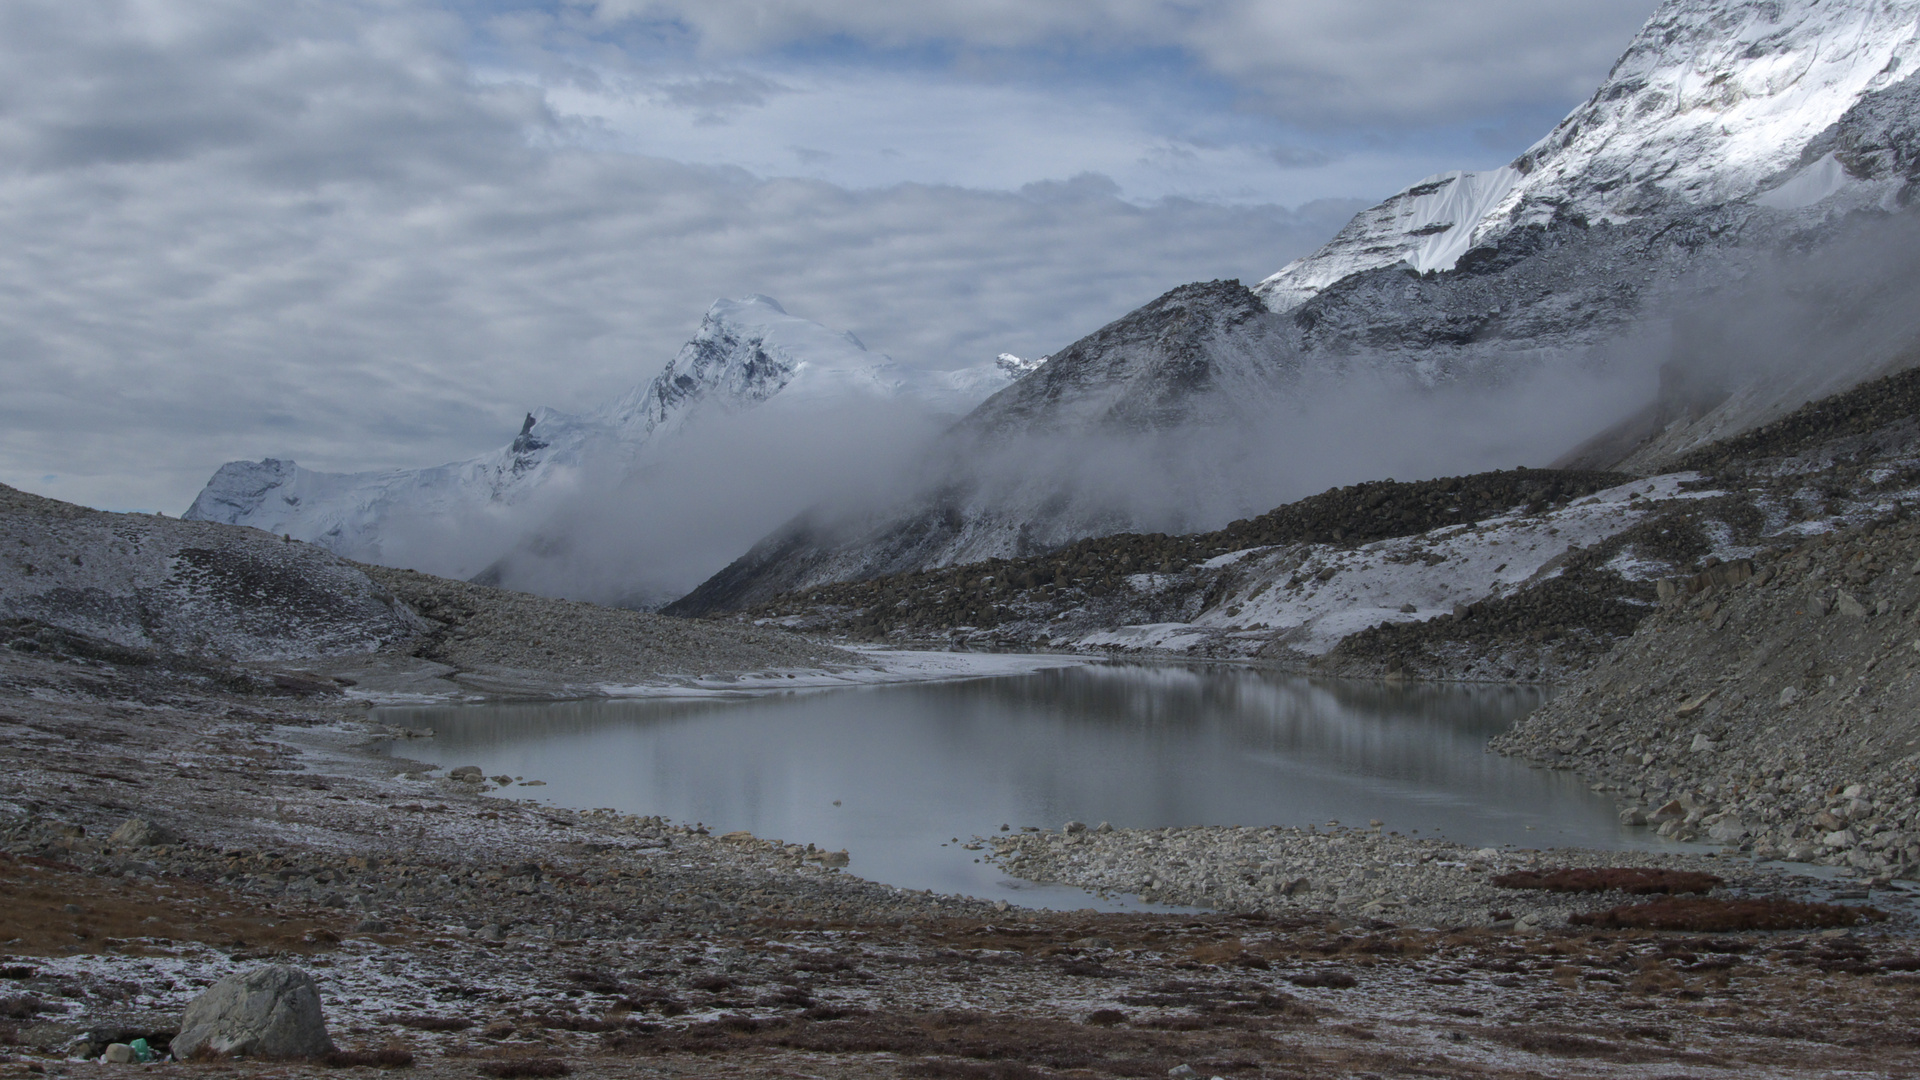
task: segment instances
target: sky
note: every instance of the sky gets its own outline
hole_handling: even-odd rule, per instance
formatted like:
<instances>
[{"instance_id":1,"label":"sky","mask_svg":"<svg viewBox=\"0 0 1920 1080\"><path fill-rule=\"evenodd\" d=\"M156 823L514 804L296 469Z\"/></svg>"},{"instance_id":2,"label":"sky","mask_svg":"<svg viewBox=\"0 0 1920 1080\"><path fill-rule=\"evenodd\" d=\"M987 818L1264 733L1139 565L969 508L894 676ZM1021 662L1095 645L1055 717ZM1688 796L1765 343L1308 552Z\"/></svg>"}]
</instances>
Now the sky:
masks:
<instances>
[{"instance_id":1,"label":"sky","mask_svg":"<svg viewBox=\"0 0 1920 1080\"><path fill-rule=\"evenodd\" d=\"M1354 211L1440 170L1503 165L1590 93L1655 5L1651 0L1343 0L782 0L89 0L12 0L0 5L0 482L100 508L181 511L222 461L276 456L328 471L421 466L471 456L509 442L528 408L592 409L660 371L717 297L763 293L910 366L948 368L1054 351L1184 281L1263 277L1327 240Z\"/></svg>"}]
</instances>

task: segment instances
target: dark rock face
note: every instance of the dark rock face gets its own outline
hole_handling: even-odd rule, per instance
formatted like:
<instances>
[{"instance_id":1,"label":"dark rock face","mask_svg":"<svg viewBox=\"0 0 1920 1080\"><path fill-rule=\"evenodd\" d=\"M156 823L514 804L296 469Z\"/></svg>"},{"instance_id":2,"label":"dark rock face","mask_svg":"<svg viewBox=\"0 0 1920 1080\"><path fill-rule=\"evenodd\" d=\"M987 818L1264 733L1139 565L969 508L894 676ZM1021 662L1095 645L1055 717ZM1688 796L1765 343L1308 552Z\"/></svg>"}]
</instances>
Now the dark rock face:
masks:
<instances>
[{"instance_id":1,"label":"dark rock face","mask_svg":"<svg viewBox=\"0 0 1920 1080\"><path fill-rule=\"evenodd\" d=\"M1051 473L1052 459L1029 466L1007 448L1026 444L1071 459L1075 440L1135 437L1200 429L1238 406L1279 394L1297 372L1285 341L1286 320L1270 312L1236 280L1182 286L1053 355L1044 366L985 402L955 427L938 451L933 481L901 503L852 512L822 508L794 520L664 612L693 615L747 607L796 588L992 558L1034 555L1082 538L1124 531L1140 523L1124 509L1078 489L1071 478Z\"/></svg>"},{"instance_id":2,"label":"dark rock face","mask_svg":"<svg viewBox=\"0 0 1920 1080\"><path fill-rule=\"evenodd\" d=\"M287 965L271 965L223 978L189 1005L182 1019L181 1032L172 1040L172 1053L182 1062L200 1056L225 1057L314 1058L334 1050L326 1031L318 988L311 975Z\"/></svg>"},{"instance_id":3,"label":"dark rock face","mask_svg":"<svg viewBox=\"0 0 1920 1080\"><path fill-rule=\"evenodd\" d=\"M1245 388L1269 389L1293 370L1286 361L1285 324L1235 279L1183 285L1054 354L1044 366L984 402L958 426L961 434L978 435L1160 430L1193 422L1209 395Z\"/></svg>"},{"instance_id":4,"label":"dark rock face","mask_svg":"<svg viewBox=\"0 0 1920 1080\"><path fill-rule=\"evenodd\" d=\"M1802 163L1812 163L1830 152L1856 178L1873 180L1893 178L1920 179L1920 82L1910 77L1883 90L1863 96L1835 125L1814 139L1802 154Z\"/></svg>"}]
</instances>

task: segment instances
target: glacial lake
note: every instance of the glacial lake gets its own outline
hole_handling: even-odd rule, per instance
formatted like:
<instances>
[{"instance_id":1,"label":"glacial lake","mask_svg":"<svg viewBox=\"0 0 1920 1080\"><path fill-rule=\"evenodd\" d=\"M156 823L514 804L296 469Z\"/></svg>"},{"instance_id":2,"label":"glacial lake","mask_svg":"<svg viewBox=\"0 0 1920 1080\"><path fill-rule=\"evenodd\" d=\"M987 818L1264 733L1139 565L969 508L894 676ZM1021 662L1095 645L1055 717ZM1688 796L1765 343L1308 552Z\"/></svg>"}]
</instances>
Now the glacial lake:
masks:
<instances>
[{"instance_id":1,"label":"glacial lake","mask_svg":"<svg viewBox=\"0 0 1920 1080\"><path fill-rule=\"evenodd\" d=\"M435 731L433 740L388 744L392 753L546 783L502 789L501 796L647 815L850 852L849 872L890 885L1052 907L1138 908L1137 900L1015 882L960 844L1008 826L1058 829L1069 820L1126 827L1217 825L1363 826L1378 818L1387 830L1440 836L1473 845L1628 847L1660 843L1618 824L1614 804L1568 773L1538 769L1486 752L1485 741L1543 703L1545 692L1531 687L1369 683L1305 678L1234 666L1095 665L992 678L726 698L613 700L380 709L377 721Z\"/></svg>"}]
</instances>

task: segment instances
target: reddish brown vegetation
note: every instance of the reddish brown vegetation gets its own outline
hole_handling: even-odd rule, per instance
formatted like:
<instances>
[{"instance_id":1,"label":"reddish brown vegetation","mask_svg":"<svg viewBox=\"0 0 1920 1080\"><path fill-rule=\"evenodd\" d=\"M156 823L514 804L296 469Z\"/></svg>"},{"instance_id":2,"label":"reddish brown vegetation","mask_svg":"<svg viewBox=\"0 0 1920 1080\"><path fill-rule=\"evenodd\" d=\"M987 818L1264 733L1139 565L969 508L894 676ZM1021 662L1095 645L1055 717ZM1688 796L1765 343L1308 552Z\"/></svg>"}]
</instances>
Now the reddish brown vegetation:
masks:
<instances>
[{"instance_id":1,"label":"reddish brown vegetation","mask_svg":"<svg viewBox=\"0 0 1920 1080\"><path fill-rule=\"evenodd\" d=\"M527 1058L488 1062L479 1067L480 1072L497 1080L522 1080L526 1078L549 1078L569 1075L572 1069L565 1061L549 1058Z\"/></svg>"},{"instance_id":2,"label":"reddish brown vegetation","mask_svg":"<svg viewBox=\"0 0 1920 1080\"><path fill-rule=\"evenodd\" d=\"M1572 916L1569 923L1593 927L1702 932L1765 931L1844 927L1887 917L1877 909L1770 899L1667 898Z\"/></svg>"},{"instance_id":3,"label":"reddish brown vegetation","mask_svg":"<svg viewBox=\"0 0 1920 1080\"><path fill-rule=\"evenodd\" d=\"M1566 868L1552 871L1520 871L1497 876L1491 880L1495 886L1509 889L1572 893L1619 891L1635 895L1666 894L1704 894L1724 884L1724 879L1706 873L1646 868Z\"/></svg>"},{"instance_id":4,"label":"reddish brown vegetation","mask_svg":"<svg viewBox=\"0 0 1920 1080\"><path fill-rule=\"evenodd\" d=\"M462 1017L435 1016L429 1015L390 1015L379 1018L382 1023L397 1025L420 1031L453 1032L465 1030L475 1025L472 1020Z\"/></svg>"},{"instance_id":5,"label":"reddish brown vegetation","mask_svg":"<svg viewBox=\"0 0 1920 1080\"><path fill-rule=\"evenodd\" d=\"M413 1066L415 1059L411 1052L397 1048L388 1048L375 1051L335 1051L324 1056L321 1060L323 1064L334 1068L358 1067L401 1068Z\"/></svg>"}]
</instances>

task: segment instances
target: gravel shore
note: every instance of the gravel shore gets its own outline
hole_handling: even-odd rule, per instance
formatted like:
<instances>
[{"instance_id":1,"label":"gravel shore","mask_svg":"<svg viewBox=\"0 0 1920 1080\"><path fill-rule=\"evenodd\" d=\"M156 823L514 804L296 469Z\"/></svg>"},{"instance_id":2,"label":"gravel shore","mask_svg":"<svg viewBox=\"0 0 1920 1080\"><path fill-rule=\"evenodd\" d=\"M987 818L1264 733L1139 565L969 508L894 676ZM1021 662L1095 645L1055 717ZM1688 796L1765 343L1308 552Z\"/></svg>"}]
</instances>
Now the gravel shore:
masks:
<instances>
[{"instance_id":1,"label":"gravel shore","mask_svg":"<svg viewBox=\"0 0 1920 1080\"><path fill-rule=\"evenodd\" d=\"M1406 837L1372 828L1206 827L1120 831L1072 823L1057 831L974 838L990 850L996 863L1019 877L1106 892L1139 894L1149 900L1284 917L1313 912L1432 928L1495 927L1565 927L1571 914L1635 902L1627 893L1560 894L1498 887L1493 879L1516 871L1571 867L1644 867L1708 874L1723 879L1727 896L1769 895L1809 901L1875 902L1910 919L1911 892L1883 880L1877 892L1850 884L1833 886L1744 858L1707 852L1689 853L1556 848L1547 851L1465 847L1441 840Z\"/></svg>"},{"instance_id":2,"label":"gravel shore","mask_svg":"<svg viewBox=\"0 0 1920 1080\"><path fill-rule=\"evenodd\" d=\"M1695 1075L1890 1075L1918 1065L1912 925L1893 893L1870 893L1889 920L1811 932L1696 935L1559 927L1564 912L1614 905L1612 894L1552 900L1489 886L1494 870L1551 863L1575 853L1468 852L1359 829L1328 836L1263 829L1007 836L1002 864L1022 874L1074 881L1096 852L1124 873L1083 883L1125 888L1127 873L1156 875L1155 896L1216 906L1205 914L1041 912L905 891L851 877L802 838L712 836L675 822L514 802L433 760L431 738L406 743L415 764L365 750L396 733L368 722L363 706L314 681L256 679L229 691L165 662L122 663L41 647L0 651L0 1023L0 1076L83 1075L120 1068L77 1061L115 1039L164 1039L198 990L257 963L293 962L319 979L330 1031L346 1051L411 1055L421 1076L466 1078L542 1069L612 1077L1138 1077L1190 1065L1202 1076L1644 1076L1649 1067ZM1710 866L1741 891L1820 899L1818 888L1728 860L1617 857L1637 865ZM317 1064L282 1063L274 1076L339 1075ZM153 1070L203 1075L220 1067L165 1065ZM1285 897L1291 874L1312 884Z\"/></svg>"}]
</instances>

